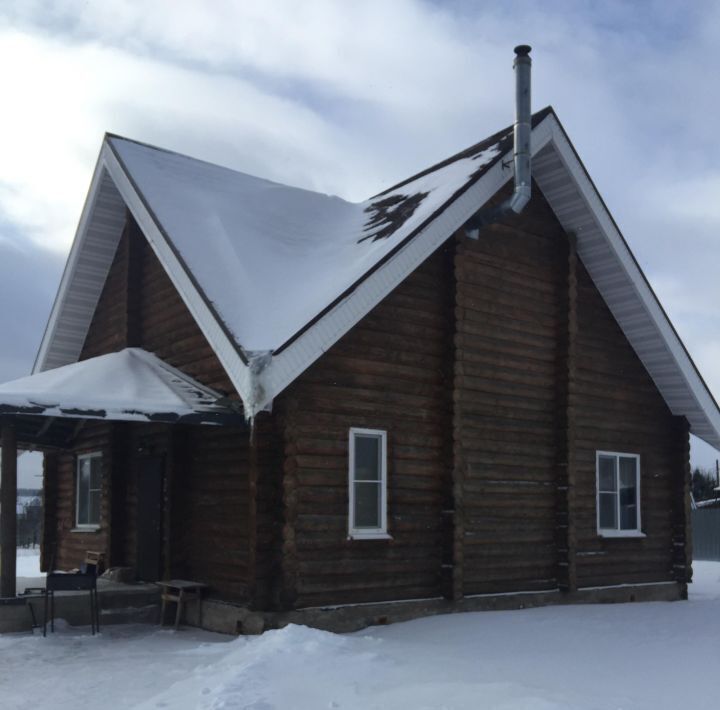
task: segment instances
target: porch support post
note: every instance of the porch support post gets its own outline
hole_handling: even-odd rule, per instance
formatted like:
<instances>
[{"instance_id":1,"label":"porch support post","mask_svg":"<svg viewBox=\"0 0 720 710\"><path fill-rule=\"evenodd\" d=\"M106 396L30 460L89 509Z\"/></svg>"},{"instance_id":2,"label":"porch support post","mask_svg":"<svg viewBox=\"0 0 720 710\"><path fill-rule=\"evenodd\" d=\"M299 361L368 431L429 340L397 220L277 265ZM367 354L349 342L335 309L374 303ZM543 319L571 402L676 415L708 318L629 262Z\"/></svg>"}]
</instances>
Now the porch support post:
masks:
<instances>
[{"instance_id":1,"label":"porch support post","mask_svg":"<svg viewBox=\"0 0 720 710\"><path fill-rule=\"evenodd\" d=\"M6 416L0 420L1 434L2 462L0 472L0 597L16 597L16 556L17 534L17 443L14 417Z\"/></svg>"}]
</instances>

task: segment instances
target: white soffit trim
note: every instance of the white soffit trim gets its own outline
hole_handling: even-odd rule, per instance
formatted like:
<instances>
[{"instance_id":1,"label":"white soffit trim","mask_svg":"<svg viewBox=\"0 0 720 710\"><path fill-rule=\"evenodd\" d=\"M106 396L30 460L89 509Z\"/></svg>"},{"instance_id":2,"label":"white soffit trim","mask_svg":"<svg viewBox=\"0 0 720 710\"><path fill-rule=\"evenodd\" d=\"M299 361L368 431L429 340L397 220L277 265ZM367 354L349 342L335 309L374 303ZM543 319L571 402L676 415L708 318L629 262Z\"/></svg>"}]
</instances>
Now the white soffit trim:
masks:
<instances>
[{"instance_id":1,"label":"white soffit trim","mask_svg":"<svg viewBox=\"0 0 720 710\"><path fill-rule=\"evenodd\" d=\"M661 393L673 414L686 416L694 434L713 446L720 449L720 411L607 209L557 119L552 115L545 119L552 125L552 141L538 154L533 163L533 175L548 202L565 230L576 234L579 256L610 310Z\"/></svg>"},{"instance_id":2,"label":"white soffit trim","mask_svg":"<svg viewBox=\"0 0 720 710\"><path fill-rule=\"evenodd\" d=\"M73 243L33 369L35 373L77 361L80 355L90 323L118 245L124 225L126 209L123 200L99 158Z\"/></svg>"}]
</instances>

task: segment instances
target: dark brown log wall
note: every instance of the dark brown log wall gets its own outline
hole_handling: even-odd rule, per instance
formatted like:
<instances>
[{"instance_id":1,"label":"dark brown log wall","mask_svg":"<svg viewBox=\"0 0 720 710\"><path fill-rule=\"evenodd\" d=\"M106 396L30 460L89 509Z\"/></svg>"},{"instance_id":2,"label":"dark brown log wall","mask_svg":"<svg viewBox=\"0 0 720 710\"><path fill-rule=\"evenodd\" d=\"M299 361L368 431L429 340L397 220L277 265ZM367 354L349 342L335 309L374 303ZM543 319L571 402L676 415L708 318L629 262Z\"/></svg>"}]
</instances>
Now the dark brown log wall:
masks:
<instances>
[{"instance_id":1,"label":"dark brown log wall","mask_svg":"<svg viewBox=\"0 0 720 710\"><path fill-rule=\"evenodd\" d=\"M221 364L148 243L133 220L129 218L128 224L121 239L87 335L80 360L119 350L128 346L142 347L206 385L228 393L234 390Z\"/></svg>"},{"instance_id":2,"label":"dark brown log wall","mask_svg":"<svg viewBox=\"0 0 720 710\"><path fill-rule=\"evenodd\" d=\"M578 270L577 400L576 416L577 456L577 492L575 498L575 517L578 541L577 562L579 587L621 583L666 581L673 579L673 495L685 473L684 458L687 454L682 422L673 416L582 265ZM596 526L596 454L598 450L639 454L641 471L641 504L642 528L648 537L641 539L611 539L598 537Z\"/></svg>"},{"instance_id":3,"label":"dark brown log wall","mask_svg":"<svg viewBox=\"0 0 720 710\"><path fill-rule=\"evenodd\" d=\"M557 362L563 275L563 235L546 202L536 195L523 215L506 224L497 224L483 229L477 242L460 234L455 262L456 300L454 445L455 449L455 595L548 589L557 587L556 510L556 450L558 419Z\"/></svg>"},{"instance_id":4,"label":"dark brown log wall","mask_svg":"<svg viewBox=\"0 0 720 710\"><path fill-rule=\"evenodd\" d=\"M249 498L250 474L249 432L238 428L182 427L179 436L173 427L151 424L88 424L71 453L59 455L57 466L57 531L58 561L64 566L78 566L86 549L103 549L114 565L134 565L137 546L137 459L148 453L166 456L165 480L164 571L209 583L212 593L227 599L246 600L249 593L251 523ZM81 357L85 359L131 346L142 347L207 385L229 393L233 390L227 375L134 221L129 218L90 326ZM74 508L74 454L99 446L105 455L102 529L96 533L71 532L71 512Z\"/></svg>"},{"instance_id":5,"label":"dark brown log wall","mask_svg":"<svg viewBox=\"0 0 720 710\"><path fill-rule=\"evenodd\" d=\"M452 320L452 278L449 249L437 252L301 376L280 398L285 424L285 450L283 556L283 598L285 605L307 606L437 596L442 593L442 509L446 507L451 467L450 411ZM391 540L348 540L348 439L350 427L386 429L388 449L388 523Z\"/></svg>"},{"instance_id":6,"label":"dark brown log wall","mask_svg":"<svg viewBox=\"0 0 720 710\"><path fill-rule=\"evenodd\" d=\"M397 599L687 579L690 575L685 504L678 501L687 486L687 425L671 414L598 293L539 190L522 216L484 229L476 243L460 234L435 254L302 375L275 401L273 413L258 416L251 448L249 431L204 427L88 424L79 435L76 450L108 451L102 529L97 533L73 533L74 455L60 455L47 472L58 492L53 513L58 536L58 559L62 566L77 566L86 550L105 546L113 564L133 564L136 545L136 457L147 445L166 456L165 573L207 581L215 595L268 608L379 601ZM146 241L130 221L104 289L81 357L89 357L131 345L144 347L208 385L231 392L228 378ZM348 540L348 432L354 426L388 431L388 521L391 540ZM641 510L645 539L601 539L596 532L595 454L598 449L641 454Z\"/></svg>"},{"instance_id":7,"label":"dark brown log wall","mask_svg":"<svg viewBox=\"0 0 720 710\"><path fill-rule=\"evenodd\" d=\"M54 498L53 515L56 532L54 542L47 538L46 543L54 548L43 552L48 562L54 555L54 565L56 569L76 569L84 562L86 550L108 552L108 524L110 517L110 495L108 487L113 474L111 450L111 427L110 423L87 422L77 434L73 450L63 452L54 457L53 465L46 468L46 474ZM101 517L100 528L96 531L76 530L76 455L90 452L102 451L103 490L101 505Z\"/></svg>"},{"instance_id":8,"label":"dark brown log wall","mask_svg":"<svg viewBox=\"0 0 720 710\"><path fill-rule=\"evenodd\" d=\"M521 217L484 229L478 243L460 237L456 259L457 313L454 431L455 443L455 594L505 592L678 580L690 573L683 497L688 457L684 422L672 416L647 372L620 329L541 194L538 190ZM600 538L596 523L596 452L602 450L641 455L641 505L644 539Z\"/></svg>"},{"instance_id":9,"label":"dark brown log wall","mask_svg":"<svg viewBox=\"0 0 720 710\"><path fill-rule=\"evenodd\" d=\"M251 556L249 566L254 572L254 587L250 591L255 606L264 609L274 609L283 607L282 588L282 556L284 515L283 500L283 471L285 451L283 439L284 421L282 400L274 405L272 415L263 412L256 418L253 434L253 446L251 450L250 483L251 488L249 526L250 543L249 552Z\"/></svg>"}]
</instances>

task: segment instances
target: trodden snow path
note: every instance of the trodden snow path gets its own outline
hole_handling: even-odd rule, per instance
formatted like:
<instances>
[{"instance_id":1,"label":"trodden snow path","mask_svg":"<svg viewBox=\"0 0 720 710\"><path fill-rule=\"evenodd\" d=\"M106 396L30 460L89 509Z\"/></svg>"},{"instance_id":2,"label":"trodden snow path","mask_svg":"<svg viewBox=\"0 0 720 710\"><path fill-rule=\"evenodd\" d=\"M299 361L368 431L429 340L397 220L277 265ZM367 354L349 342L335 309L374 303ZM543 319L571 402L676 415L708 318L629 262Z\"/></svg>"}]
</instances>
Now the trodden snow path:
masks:
<instances>
[{"instance_id":1,"label":"trodden snow path","mask_svg":"<svg viewBox=\"0 0 720 710\"><path fill-rule=\"evenodd\" d=\"M470 709L525 710L645 710L718 708L717 694L706 679L715 677L720 660L720 563L695 562L695 581L689 602L573 606L441 616L341 636L298 626L267 632L262 637L233 639L186 628L177 633L148 626L107 626L99 636L64 626L46 639L25 634L0 635L0 706L3 710L91 708L297 710L336 708L378 710Z\"/></svg>"}]
</instances>

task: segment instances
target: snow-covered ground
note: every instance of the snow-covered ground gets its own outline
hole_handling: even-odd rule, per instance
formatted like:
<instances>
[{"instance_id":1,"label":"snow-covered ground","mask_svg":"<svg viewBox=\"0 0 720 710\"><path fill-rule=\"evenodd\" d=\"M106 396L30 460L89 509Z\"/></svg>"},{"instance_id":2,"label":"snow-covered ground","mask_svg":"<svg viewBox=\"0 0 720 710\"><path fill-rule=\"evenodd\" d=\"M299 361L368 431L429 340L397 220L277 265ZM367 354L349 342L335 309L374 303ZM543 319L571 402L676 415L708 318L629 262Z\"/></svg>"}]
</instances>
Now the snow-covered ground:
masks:
<instances>
[{"instance_id":1,"label":"snow-covered ground","mask_svg":"<svg viewBox=\"0 0 720 710\"><path fill-rule=\"evenodd\" d=\"M476 709L519 710L700 710L720 707L719 692L712 681L720 664L720 563L696 562L690 602L552 607L506 612L489 612L433 617L342 636L296 626L250 638L231 638L189 629L176 632L145 626L114 626L93 638L87 630L61 626L55 636L0 635L0 707L4 710L89 708L303 710L334 708L372 710Z\"/></svg>"},{"instance_id":2,"label":"snow-covered ground","mask_svg":"<svg viewBox=\"0 0 720 710\"><path fill-rule=\"evenodd\" d=\"M20 593L27 587L45 587L45 575L40 570L39 548L17 548L16 564L17 592Z\"/></svg>"}]
</instances>

